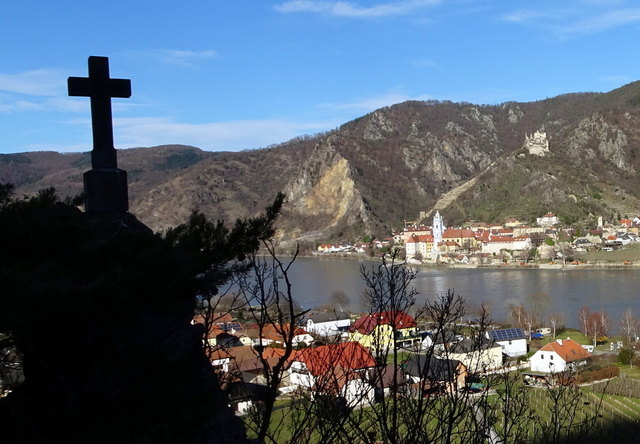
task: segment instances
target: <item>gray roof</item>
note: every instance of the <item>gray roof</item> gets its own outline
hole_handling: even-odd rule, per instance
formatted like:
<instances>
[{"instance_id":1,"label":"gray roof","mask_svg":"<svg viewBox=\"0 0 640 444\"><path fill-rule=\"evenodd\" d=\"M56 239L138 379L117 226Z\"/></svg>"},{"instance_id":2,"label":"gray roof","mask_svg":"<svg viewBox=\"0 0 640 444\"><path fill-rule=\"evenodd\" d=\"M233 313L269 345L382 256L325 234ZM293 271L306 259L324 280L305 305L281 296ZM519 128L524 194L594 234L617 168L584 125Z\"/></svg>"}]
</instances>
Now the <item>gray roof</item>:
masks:
<instances>
[{"instance_id":1,"label":"gray roof","mask_svg":"<svg viewBox=\"0 0 640 444\"><path fill-rule=\"evenodd\" d=\"M333 312L315 312L308 314L308 319L312 320L314 323L327 322L341 320L346 320L350 319L350 315L348 313L341 311L342 312L335 311Z\"/></svg>"},{"instance_id":2,"label":"gray roof","mask_svg":"<svg viewBox=\"0 0 640 444\"><path fill-rule=\"evenodd\" d=\"M453 379L460 364L459 360L442 359L426 354L412 354L410 357L402 366L406 374L416 377L424 378L436 381L447 381Z\"/></svg>"},{"instance_id":3,"label":"gray roof","mask_svg":"<svg viewBox=\"0 0 640 444\"><path fill-rule=\"evenodd\" d=\"M493 340L489 340L485 338L479 339L474 340L470 339L465 339L459 342L453 344L450 349L450 353L469 353L477 350L488 349L494 347L500 347L499 345L495 344Z\"/></svg>"}]
</instances>

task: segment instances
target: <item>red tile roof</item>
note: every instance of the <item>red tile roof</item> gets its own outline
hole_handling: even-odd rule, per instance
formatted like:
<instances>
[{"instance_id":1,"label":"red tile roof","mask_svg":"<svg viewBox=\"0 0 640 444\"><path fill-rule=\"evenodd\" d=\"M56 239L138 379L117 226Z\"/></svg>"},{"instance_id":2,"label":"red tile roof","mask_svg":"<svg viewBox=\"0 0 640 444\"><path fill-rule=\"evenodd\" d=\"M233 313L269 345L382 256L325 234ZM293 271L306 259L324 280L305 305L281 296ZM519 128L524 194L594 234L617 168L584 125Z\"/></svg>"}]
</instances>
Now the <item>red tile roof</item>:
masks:
<instances>
[{"instance_id":1,"label":"red tile roof","mask_svg":"<svg viewBox=\"0 0 640 444\"><path fill-rule=\"evenodd\" d=\"M263 327L262 334L262 338L269 339L274 341L283 342L283 334L288 335L289 330L290 326L286 324L282 326L276 326L272 324L268 324ZM294 330L294 336L298 336L308 334L310 334L300 327L296 327Z\"/></svg>"},{"instance_id":2,"label":"red tile roof","mask_svg":"<svg viewBox=\"0 0 640 444\"><path fill-rule=\"evenodd\" d=\"M416 243L421 242L426 243L433 242L433 236L429 235L413 235L408 241L407 239L407 243Z\"/></svg>"},{"instance_id":3,"label":"red tile roof","mask_svg":"<svg viewBox=\"0 0 640 444\"><path fill-rule=\"evenodd\" d=\"M472 238L474 237L474 233L472 230L468 229L447 229L443 234L443 239L452 238Z\"/></svg>"},{"instance_id":4,"label":"red tile roof","mask_svg":"<svg viewBox=\"0 0 640 444\"><path fill-rule=\"evenodd\" d=\"M363 334L371 334L376 326L381 325L392 325L397 329L415 327L416 323L412 316L400 311L386 311L362 316L356 320L350 329L353 332L357 331Z\"/></svg>"},{"instance_id":5,"label":"red tile roof","mask_svg":"<svg viewBox=\"0 0 640 444\"><path fill-rule=\"evenodd\" d=\"M589 358L590 354L581 346L576 342L570 339L558 340L551 342L540 349L542 351L552 351L556 353L566 362L572 362ZM561 345L559 341L562 341Z\"/></svg>"},{"instance_id":6,"label":"red tile roof","mask_svg":"<svg viewBox=\"0 0 640 444\"><path fill-rule=\"evenodd\" d=\"M373 367L377 364L370 352L358 342L347 342L345 343L333 344L304 349L296 354L295 360L303 362L311 373L317 377L325 374L330 370L337 368L341 368L347 370L355 370Z\"/></svg>"}]
</instances>

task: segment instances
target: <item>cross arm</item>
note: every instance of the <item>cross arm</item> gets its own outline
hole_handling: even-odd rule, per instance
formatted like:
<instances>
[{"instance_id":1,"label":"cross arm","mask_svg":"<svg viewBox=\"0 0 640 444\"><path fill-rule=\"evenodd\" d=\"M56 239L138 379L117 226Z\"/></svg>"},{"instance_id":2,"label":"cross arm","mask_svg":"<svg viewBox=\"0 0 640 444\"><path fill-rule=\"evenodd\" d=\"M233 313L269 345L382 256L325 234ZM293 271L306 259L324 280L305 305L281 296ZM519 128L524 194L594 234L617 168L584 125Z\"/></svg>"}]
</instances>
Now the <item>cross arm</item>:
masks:
<instances>
[{"instance_id":1,"label":"cross arm","mask_svg":"<svg viewBox=\"0 0 640 444\"><path fill-rule=\"evenodd\" d=\"M129 79L114 79L98 80L89 78L77 77L68 77L68 92L69 96L75 96L92 97L99 96L123 98L127 98L131 97L131 83Z\"/></svg>"}]
</instances>

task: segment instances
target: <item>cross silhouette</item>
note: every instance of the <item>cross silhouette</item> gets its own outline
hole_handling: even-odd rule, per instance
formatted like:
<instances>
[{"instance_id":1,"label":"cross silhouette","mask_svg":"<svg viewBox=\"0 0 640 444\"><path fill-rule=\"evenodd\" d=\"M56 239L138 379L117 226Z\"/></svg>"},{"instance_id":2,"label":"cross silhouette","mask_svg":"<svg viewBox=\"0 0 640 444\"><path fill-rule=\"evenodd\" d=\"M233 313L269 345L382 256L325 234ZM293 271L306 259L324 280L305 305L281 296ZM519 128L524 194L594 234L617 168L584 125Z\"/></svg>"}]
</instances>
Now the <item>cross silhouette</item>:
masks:
<instances>
[{"instance_id":1,"label":"cross silhouette","mask_svg":"<svg viewBox=\"0 0 640 444\"><path fill-rule=\"evenodd\" d=\"M88 60L89 78L68 77L68 92L70 96L81 96L90 97L93 135L93 149L91 153L92 169L84 173L84 184L86 196L85 208L87 212L106 211L127 212L128 208L127 176L125 171L117 168L117 154L114 146L113 137L111 102L111 97L118 97L127 98L131 96L131 84L129 79L111 79L109 73L108 57L102 57L90 56Z\"/></svg>"},{"instance_id":2,"label":"cross silhouette","mask_svg":"<svg viewBox=\"0 0 640 444\"><path fill-rule=\"evenodd\" d=\"M91 100L91 107L93 138L94 145L92 153L92 168L117 168L117 159L113 139L111 97L127 98L131 97L131 83L129 79L110 79L109 74L109 66L107 57L90 56L88 60L89 78L68 77L68 92L70 96L88 96Z\"/></svg>"}]
</instances>

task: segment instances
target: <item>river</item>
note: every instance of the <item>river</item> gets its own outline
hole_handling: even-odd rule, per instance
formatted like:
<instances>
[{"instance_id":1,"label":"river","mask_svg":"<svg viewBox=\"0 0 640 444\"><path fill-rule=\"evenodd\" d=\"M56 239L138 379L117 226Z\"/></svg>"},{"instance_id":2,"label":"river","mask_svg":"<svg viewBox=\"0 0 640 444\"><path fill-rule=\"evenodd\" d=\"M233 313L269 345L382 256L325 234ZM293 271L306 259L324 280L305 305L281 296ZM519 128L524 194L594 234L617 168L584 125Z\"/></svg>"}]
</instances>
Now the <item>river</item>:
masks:
<instances>
[{"instance_id":1,"label":"river","mask_svg":"<svg viewBox=\"0 0 640 444\"><path fill-rule=\"evenodd\" d=\"M585 305L592 311L606 310L611 320L612 332L617 332L622 312L629 307L640 318L640 270L553 270L531 269L479 269L475 268L457 269L420 267L415 282L415 288L419 291L418 304L424 303L427 298L433 298L451 289L465 299L470 316L483 303L489 307L492 320L505 321L509 305L524 305L527 310L534 310L537 306L545 315L558 311L564 312L569 327L578 327L578 311ZM314 308L329 302L332 292L340 290L345 292L349 299L349 309L356 311L367 311L363 296L364 284L360 276L360 265L371 267L377 263L335 258L330 259L298 258L293 265L290 275L294 285L293 289L295 300L305 308Z\"/></svg>"}]
</instances>

